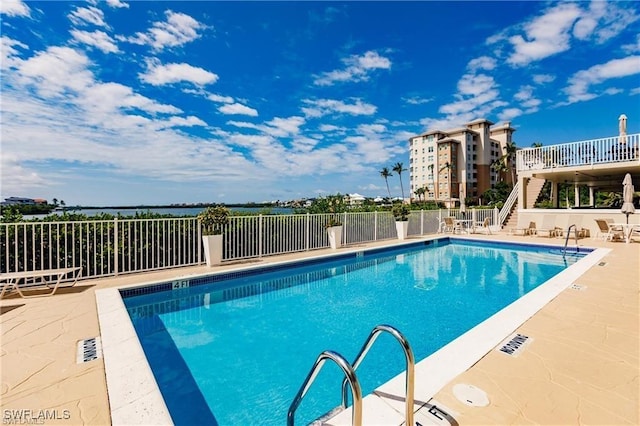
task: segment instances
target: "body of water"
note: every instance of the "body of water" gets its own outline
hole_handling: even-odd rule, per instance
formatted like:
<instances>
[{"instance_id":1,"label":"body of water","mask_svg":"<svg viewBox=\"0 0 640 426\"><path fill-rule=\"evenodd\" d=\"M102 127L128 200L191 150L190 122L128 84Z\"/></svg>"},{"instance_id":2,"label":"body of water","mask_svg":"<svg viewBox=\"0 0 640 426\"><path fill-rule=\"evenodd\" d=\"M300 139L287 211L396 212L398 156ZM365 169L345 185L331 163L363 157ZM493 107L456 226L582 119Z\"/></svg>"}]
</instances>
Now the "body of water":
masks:
<instances>
[{"instance_id":1,"label":"body of water","mask_svg":"<svg viewBox=\"0 0 640 426\"><path fill-rule=\"evenodd\" d=\"M134 216L137 212L144 213L148 211L154 213L166 215L170 215L183 217L188 216L196 216L206 207L181 207L177 208L113 208L91 209L68 209L65 213L82 214L89 216L95 216L101 214L108 214L116 216L119 214L123 216ZM279 214L293 214L293 208L275 207L270 208L264 207L229 207L232 216L234 211L244 213L248 212L252 213ZM36 218L43 217L43 215L25 215L24 218ZM54 211L51 214L63 215L63 211Z\"/></svg>"}]
</instances>

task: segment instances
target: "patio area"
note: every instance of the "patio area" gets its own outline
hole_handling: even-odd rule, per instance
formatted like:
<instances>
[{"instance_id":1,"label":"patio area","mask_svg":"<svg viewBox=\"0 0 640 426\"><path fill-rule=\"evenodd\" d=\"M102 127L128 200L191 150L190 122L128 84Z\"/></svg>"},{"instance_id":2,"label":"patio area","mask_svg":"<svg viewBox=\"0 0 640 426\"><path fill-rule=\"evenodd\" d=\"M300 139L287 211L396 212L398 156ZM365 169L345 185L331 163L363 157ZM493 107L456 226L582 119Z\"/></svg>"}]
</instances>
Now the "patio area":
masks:
<instances>
[{"instance_id":1,"label":"patio area","mask_svg":"<svg viewBox=\"0 0 640 426\"><path fill-rule=\"evenodd\" d=\"M493 349L471 368L449 383L434 396L415 393L416 403L424 404L414 419L422 424L638 424L640 347L639 270L640 244L602 241L589 238L579 240L579 246L603 247L611 250L598 265L592 267L556 298L515 331L529 337L526 347L515 357ZM5 422L26 423L29 419L42 418L41 424L74 424L102 425L111 423L103 359L76 363L78 341L100 335L94 290L158 280L173 279L213 271L204 265L162 271L83 281L48 298L23 299L13 296L0 301L2 396L3 418ZM215 272L244 267L251 263L267 263L332 253L330 249L228 264L214 268ZM479 406L456 398L456 385L470 385L487 393L489 405ZM495 235L473 235L468 238L476 238L563 245L564 239L514 236L502 232ZM389 424L379 418L365 414L365 424ZM357 248L397 243L393 240L361 245Z\"/></svg>"}]
</instances>

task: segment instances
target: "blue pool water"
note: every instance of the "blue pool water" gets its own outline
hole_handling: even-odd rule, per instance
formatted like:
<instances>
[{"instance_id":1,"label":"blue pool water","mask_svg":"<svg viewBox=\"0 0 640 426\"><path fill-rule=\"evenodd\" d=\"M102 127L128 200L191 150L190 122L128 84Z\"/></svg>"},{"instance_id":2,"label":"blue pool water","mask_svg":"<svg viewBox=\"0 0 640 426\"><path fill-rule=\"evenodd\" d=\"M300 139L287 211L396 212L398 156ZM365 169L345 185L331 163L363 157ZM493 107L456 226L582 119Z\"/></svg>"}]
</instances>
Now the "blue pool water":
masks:
<instances>
[{"instance_id":1,"label":"blue pool water","mask_svg":"<svg viewBox=\"0 0 640 426\"><path fill-rule=\"evenodd\" d=\"M372 328L380 323L389 324L400 330L410 342L418 362L578 260L579 255L565 257L547 248L445 239L441 241L342 257L338 259L264 271L227 274L222 277L192 280L189 287L140 295L123 292L125 304L175 424L212 424L231 425L246 424L285 425L288 407L319 353L328 349L336 351L352 361ZM365 395L404 370L404 357L397 342L389 336L382 335L357 371ZM341 372L333 364L327 363L296 413L296 421L311 421L340 403ZM172 287L171 282L155 288Z\"/></svg>"}]
</instances>

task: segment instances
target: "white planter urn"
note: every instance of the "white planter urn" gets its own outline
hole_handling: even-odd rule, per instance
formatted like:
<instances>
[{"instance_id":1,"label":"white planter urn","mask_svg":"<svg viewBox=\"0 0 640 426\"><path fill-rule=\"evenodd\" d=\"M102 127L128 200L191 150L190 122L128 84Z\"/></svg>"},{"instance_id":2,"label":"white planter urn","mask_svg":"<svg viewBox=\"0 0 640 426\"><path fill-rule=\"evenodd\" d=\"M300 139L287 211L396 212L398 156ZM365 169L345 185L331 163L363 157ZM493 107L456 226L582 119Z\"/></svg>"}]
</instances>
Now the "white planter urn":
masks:
<instances>
[{"instance_id":1,"label":"white planter urn","mask_svg":"<svg viewBox=\"0 0 640 426\"><path fill-rule=\"evenodd\" d=\"M340 226L336 226L328 227L327 230L328 236L331 249L337 249L341 247L342 233L342 225L338 225Z\"/></svg>"},{"instance_id":2,"label":"white planter urn","mask_svg":"<svg viewBox=\"0 0 640 426\"><path fill-rule=\"evenodd\" d=\"M223 235L203 235L202 237L207 267L208 266L220 265L222 260Z\"/></svg>"},{"instance_id":3,"label":"white planter urn","mask_svg":"<svg viewBox=\"0 0 640 426\"><path fill-rule=\"evenodd\" d=\"M407 221L396 221L395 224L396 225L397 235L399 240L403 240L407 238L408 234L408 230L409 222Z\"/></svg>"}]
</instances>

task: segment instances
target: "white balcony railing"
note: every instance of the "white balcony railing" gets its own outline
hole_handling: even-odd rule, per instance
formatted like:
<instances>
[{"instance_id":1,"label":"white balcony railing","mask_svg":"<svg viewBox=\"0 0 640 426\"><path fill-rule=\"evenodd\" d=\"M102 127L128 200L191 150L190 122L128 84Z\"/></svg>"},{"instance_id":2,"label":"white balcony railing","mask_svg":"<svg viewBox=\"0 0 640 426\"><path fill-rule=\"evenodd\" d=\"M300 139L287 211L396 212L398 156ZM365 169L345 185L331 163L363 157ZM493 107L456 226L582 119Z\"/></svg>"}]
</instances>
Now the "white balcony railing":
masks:
<instances>
[{"instance_id":1,"label":"white balcony railing","mask_svg":"<svg viewBox=\"0 0 640 426\"><path fill-rule=\"evenodd\" d=\"M533 148L525 148L517 151L516 163L517 171L542 170L550 170L564 167L583 166L599 164L607 164L634 161L640 162L640 134L630 134L632 135L618 136Z\"/></svg>"}]
</instances>

